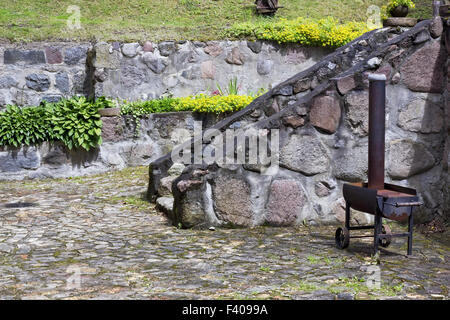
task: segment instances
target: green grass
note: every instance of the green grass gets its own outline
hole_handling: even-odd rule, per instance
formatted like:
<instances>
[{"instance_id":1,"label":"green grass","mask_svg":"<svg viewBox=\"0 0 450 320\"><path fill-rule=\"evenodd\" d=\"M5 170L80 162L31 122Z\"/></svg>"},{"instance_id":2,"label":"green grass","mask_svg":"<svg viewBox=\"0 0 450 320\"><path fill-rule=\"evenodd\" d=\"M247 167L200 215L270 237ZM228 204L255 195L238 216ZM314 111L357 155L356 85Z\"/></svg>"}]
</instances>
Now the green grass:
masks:
<instances>
[{"instance_id":1,"label":"green grass","mask_svg":"<svg viewBox=\"0 0 450 320\"><path fill-rule=\"evenodd\" d=\"M371 300L380 295L393 297L399 295L404 288L404 284L400 283L396 285L383 284L378 288L369 288L366 283L366 279L354 277L352 278L343 277L337 279L331 283L327 283L311 282L307 280L299 280L295 282L291 282L285 283L282 287L282 291L294 293L296 292L311 293L318 290L326 290L333 294L337 294L346 292L355 294L357 298L361 294L368 294ZM279 295L280 290L274 290L271 295Z\"/></svg>"},{"instance_id":2,"label":"green grass","mask_svg":"<svg viewBox=\"0 0 450 320\"><path fill-rule=\"evenodd\" d=\"M307 257L308 261L312 264L318 264L320 262L320 258L313 256L311 256L311 255Z\"/></svg>"},{"instance_id":3,"label":"green grass","mask_svg":"<svg viewBox=\"0 0 450 320\"><path fill-rule=\"evenodd\" d=\"M260 22L267 18L256 16L254 12L254 0L223 0L219 1L207 0L79 0L3 0L0 9L0 39L7 39L13 41L60 40L64 41L73 40L140 41L149 40L153 41L170 40L209 40L222 38L225 30L237 22ZM283 18L292 19L302 16L319 19L330 15L343 21L365 21L368 5L384 5L387 0L330 0L322 1L300 0L280 0L279 4L284 7L277 12L275 19ZM67 29L67 20L73 13L67 13L67 8L71 5L79 6L81 13L81 30L71 30ZM431 1L421 0L416 2L417 8L412 12L412 16L427 18L431 15Z\"/></svg>"},{"instance_id":4,"label":"green grass","mask_svg":"<svg viewBox=\"0 0 450 320\"><path fill-rule=\"evenodd\" d=\"M264 266L260 266L260 271L267 272L271 272L271 271L270 267Z\"/></svg>"}]
</instances>

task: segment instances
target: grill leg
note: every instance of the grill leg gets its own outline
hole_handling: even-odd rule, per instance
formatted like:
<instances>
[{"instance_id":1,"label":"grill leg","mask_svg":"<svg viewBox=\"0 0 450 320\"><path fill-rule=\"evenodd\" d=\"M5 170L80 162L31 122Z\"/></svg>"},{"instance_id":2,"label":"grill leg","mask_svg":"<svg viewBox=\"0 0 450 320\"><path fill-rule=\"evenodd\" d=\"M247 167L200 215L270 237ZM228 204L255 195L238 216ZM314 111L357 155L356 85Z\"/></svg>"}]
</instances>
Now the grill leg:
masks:
<instances>
[{"instance_id":1,"label":"grill leg","mask_svg":"<svg viewBox=\"0 0 450 320\"><path fill-rule=\"evenodd\" d=\"M412 248L413 230L413 210L411 207L410 217L409 215L408 224L408 233L409 231L408 242L407 255L412 255Z\"/></svg>"},{"instance_id":2,"label":"grill leg","mask_svg":"<svg viewBox=\"0 0 450 320\"><path fill-rule=\"evenodd\" d=\"M349 231L350 227L350 205L347 201L346 203L345 216L345 226Z\"/></svg>"},{"instance_id":3,"label":"grill leg","mask_svg":"<svg viewBox=\"0 0 450 320\"><path fill-rule=\"evenodd\" d=\"M374 255L376 255L378 253L379 249L378 250L379 244L379 235L381 232L382 222L382 218L380 213L378 211L375 216L374 236Z\"/></svg>"}]
</instances>

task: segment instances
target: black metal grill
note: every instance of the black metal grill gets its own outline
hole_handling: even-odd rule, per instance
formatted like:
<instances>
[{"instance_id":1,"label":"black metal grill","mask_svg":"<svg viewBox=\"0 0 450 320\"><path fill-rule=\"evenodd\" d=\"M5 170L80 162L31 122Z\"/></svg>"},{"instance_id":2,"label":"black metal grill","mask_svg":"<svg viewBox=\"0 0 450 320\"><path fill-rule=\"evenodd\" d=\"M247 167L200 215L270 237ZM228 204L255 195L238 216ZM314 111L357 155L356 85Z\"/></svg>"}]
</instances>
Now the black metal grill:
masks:
<instances>
[{"instance_id":1,"label":"black metal grill","mask_svg":"<svg viewBox=\"0 0 450 320\"><path fill-rule=\"evenodd\" d=\"M368 183L343 184L343 193L346 203L345 226L336 230L335 238L337 247L341 249L348 247L351 238L373 237L372 235L364 236L350 236L350 230L374 229L374 253L378 252L379 246L386 247L390 245L392 237L408 237L408 245L407 254L412 255L413 221L413 208L422 205L419 201L416 190L410 188L384 183L385 159L385 98L386 76L378 74L371 74L369 78L369 162ZM375 216L375 224L368 226L350 226L350 216L352 208ZM382 223L383 218L398 221L408 221L408 232L404 233L392 234L389 226Z\"/></svg>"}]
</instances>

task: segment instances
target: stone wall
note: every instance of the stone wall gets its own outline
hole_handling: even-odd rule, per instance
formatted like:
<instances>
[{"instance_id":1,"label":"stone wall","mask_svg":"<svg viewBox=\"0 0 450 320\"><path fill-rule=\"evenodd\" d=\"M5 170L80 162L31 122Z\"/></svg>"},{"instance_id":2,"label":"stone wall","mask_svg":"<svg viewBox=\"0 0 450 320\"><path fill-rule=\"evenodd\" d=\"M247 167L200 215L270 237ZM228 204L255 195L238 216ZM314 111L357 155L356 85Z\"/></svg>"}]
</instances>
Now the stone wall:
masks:
<instances>
[{"instance_id":1,"label":"stone wall","mask_svg":"<svg viewBox=\"0 0 450 320\"><path fill-rule=\"evenodd\" d=\"M167 213L174 223L187 227L206 227L214 225L252 226L264 224L279 226L307 223L334 223L344 219L343 183L367 180L368 120L368 73L382 73L387 76L386 151L386 181L417 189L424 204L416 213L416 222L428 221L438 216L448 216L448 208L444 205L448 190L446 165L448 157L443 159L447 134L444 103L445 64L448 56L442 38L442 21L438 18L432 21L423 21L411 29L381 29L369 33L331 54L315 65L284 82L256 100L245 109L216 124L213 128L222 131L237 126L246 129L280 129L280 169L271 175L261 174L262 166L213 164L209 165L188 165L180 176L179 164L174 164L169 154L151 163L150 168L149 198L156 201L159 207ZM354 212L355 223L366 223L370 216ZM211 147L207 139L202 139L204 151ZM192 141L187 141L184 147L191 147ZM199 141L202 137L195 137L193 141Z\"/></svg>"},{"instance_id":2,"label":"stone wall","mask_svg":"<svg viewBox=\"0 0 450 320\"><path fill-rule=\"evenodd\" d=\"M103 118L103 146L90 152L70 151L59 143L13 149L4 147L0 149L0 179L13 179L73 176L101 172L136 165L150 164L149 197L165 210L175 224L181 223L185 227L201 227L215 225L251 226L265 224L281 226L303 223L332 223L343 219L342 183L367 179L368 84L367 75L373 72L384 73L387 77L386 181L416 188L425 204L418 213L419 222L449 215L449 120L447 53L441 36L443 27L440 19L421 22L412 29L387 28L370 32L323 58L325 51L263 42L173 42L134 44L105 43L87 44L58 43L17 45L3 44L0 50L0 104L36 105L43 99L53 101L76 94L106 96L131 100L148 99L167 94L182 95L212 92L218 83L224 87L232 76L237 76L243 92L267 88L291 76L242 110L224 119L219 119L185 113L152 115L142 120L138 137L130 117ZM204 129L210 127L223 131L230 128L280 130L280 169L272 175L261 175L261 167L249 165L188 165L185 169L171 160L170 150L185 138L174 129L185 129L192 134L194 120L203 120ZM362 223L369 218L363 214L356 214L354 223ZM204 149L211 146L204 140ZM191 147L192 140L184 143Z\"/></svg>"},{"instance_id":3,"label":"stone wall","mask_svg":"<svg viewBox=\"0 0 450 320\"><path fill-rule=\"evenodd\" d=\"M44 99L51 102L76 95L95 96L104 96L132 101L153 99L166 95L185 96L202 93L209 94L216 90L218 83L222 88L226 88L230 80L236 76L241 94L255 93L262 88L267 89L289 77L311 66L327 54L330 50L319 48L306 48L296 45L279 45L269 42L224 41L208 42L198 42L182 41L156 43L146 42L142 44L136 43L101 42L97 43L60 43L0 44L0 108L8 104L25 105L37 105Z\"/></svg>"},{"instance_id":4,"label":"stone wall","mask_svg":"<svg viewBox=\"0 0 450 320\"><path fill-rule=\"evenodd\" d=\"M141 120L138 128L131 117L126 116L116 117L102 117L103 125L102 133L103 143L100 147L90 151L78 150L68 150L61 142L51 143L46 142L36 146L14 148L0 147L0 180L16 180L25 179L70 177L101 173L131 166L147 165L152 161L160 157L171 150L174 146L184 141L185 137L173 133L182 130L188 135L193 133L195 120L209 123L217 121L214 117L195 115L189 112L179 112L177 113L164 113L151 115Z\"/></svg>"},{"instance_id":5,"label":"stone wall","mask_svg":"<svg viewBox=\"0 0 450 320\"><path fill-rule=\"evenodd\" d=\"M185 41L181 42L164 42L156 44L148 42L141 45L137 43L118 44L112 43L97 43L94 47L96 57L94 62L95 70L95 90L97 97L102 95L129 100L140 99L144 100L156 98L164 95L185 96L202 93L209 94L215 90L218 83L222 88L226 88L230 80L236 77L242 94L255 93L261 88L268 89L312 65L325 56L330 50L318 48L306 48L295 45L279 45L269 42L226 41L198 42Z\"/></svg>"},{"instance_id":6,"label":"stone wall","mask_svg":"<svg viewBox=\"0 0 450 320\"><path fill-rule=\"evenodd\" d=\"M89 96L93 94L92 69L88 63L88 58L91 47L89 43L70 44L66 43L44 43L18 44L0 43L0 108L6 104L27 105L37 105L44 99L51 102L57 101L63 97L69 97L75 95L82 95Z\"/></svg>"}]
</instances>

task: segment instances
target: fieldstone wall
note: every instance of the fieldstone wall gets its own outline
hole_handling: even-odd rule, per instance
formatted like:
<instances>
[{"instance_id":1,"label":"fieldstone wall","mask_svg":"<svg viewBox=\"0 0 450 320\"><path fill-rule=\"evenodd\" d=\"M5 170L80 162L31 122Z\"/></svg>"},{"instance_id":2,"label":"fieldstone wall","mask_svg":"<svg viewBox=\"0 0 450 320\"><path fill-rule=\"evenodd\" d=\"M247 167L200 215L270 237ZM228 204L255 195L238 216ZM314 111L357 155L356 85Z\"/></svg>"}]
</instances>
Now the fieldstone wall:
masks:
<instances>
[{"instance_id":1,"label":"fieldstone wall","mask_svg":"<svg viewBox=\"0 0 450 320\"><path fill-rule=\"evenodd\" d=\"M213 128L222 131L238 126L246 130L257 129L280 129L280 169L270 175L262 174L264 167L248 165L227 165L216 163L209 165L189 165L182 171L172 169L181 165L172 163L170 154L150 163L149 198L156 201L176 225L180 224L184 227L207 227L213 225L252 226L265 224L281 226L309 223L335 223L344 219L343 183L367 180L368 159L368 73L382 73L387 76L386 151L386 182L416 188L424 204L416 213L416 221L423 222L439 217L448 217L448 137L445 101L446 62L448 55L443 42L443 25L440 17L430 21L423 21L410 29L387 28L370 32L328 56L312 67L287 80L256 100L245 109L216 124ZM365 223L373 217L354 211L354 223ZM208 139L202 139L204 150L211 148ZM192 141L187 141L184 146L191 147ZM193 141L198 141L202 137L195 137ZM447 150L444 156L447 139Z\"/></svg>"},{"instance_id":2,"label":"fieldstone wall","mask_svg":"<svg viewBox=\"0 0 450 320\"><path fill-rule=\"evenodd\" d=\"M242 94L255 93L261 88L267 89L293 75L311 66L331 51L320 48L306 48L295 45L278 45L270 42L224 41L198 42L182 41L180 42L140 43L97 43L94 48L96 55L94 62L95 70L95 92L97 97L102 95L129 100L144 100L156 98L164 95L185 96L202 93L209 94L216 90L218 84L225 89L231 79L236 78Z\"/></svg>"},{"instance_id":3,"label":"fieldstone wall","mask_svg":"<svg viewBox=\"0 0 450 320\"><path fill-rule=\"evenodd\" d=\"M44 99L51 102L57 101L64 97L79 95L91 96L93 92L93 72L88 59L92 46L88 43L79 43L75 44L65 43L35 43L16 45L18 44L0 43L0 109L7 104L26 105L37 105Z\"/></svg>"},{"instance_id":4,"label":"fieldstone wall","mask_svg":"<svg viewBox=\"0 0 450 320\"><path fill-rule=\"evenodd\" d=\"M241 94L255 93L262 88L267 89L289 77L311 66L331 51L327 49L317 48L306 48L296 45L279 45L268 42L225 41L207 42L198 42L182 41L156 43L146 42L142 44L136 43L101 42L97 43L62 43L0 44L0 108L8 104L25 105L37 105L44 99L51 102L57 101L63 97L79 95L125 99L129 101L154 99L165 95L184 96L202 93L210 94L217 89L217 84L225 89L232 78L236 77Z\"/></svg>"},{"instance_id":5,"label":"fieldstone wall","mask_svg":"<svg viewBox=\"0 0 450 320\"><path fill-rule=\"evenodd\" d=\"M136 165L150 164L149 196L177 225L181 223L185 227L202 227L214 225L251 226L265 224L283 226L304 223L332 223L344 219L344 203L341 192L343 182L367 180L368 86L367 75L373 72L384 73L387 77L386 181L416 188L425 204L417 214L419 222L449 216L449 149L448 56L443 39L449 37L441 18L423 22L410 29L387 28L370 32L323 58L325 50L276 45L268 42L195 42L66 44L61 43L14 45L2 44L0 51L0 107L7 104L36 105L42 100L55 101L62 97L77 94L89 96L106 96L130 100L149 99L171 94L178 96L212 92L218 83L224 88L232 77L237 77L243 93L269 87L291 76L244 109L224 119L185 113L152 115L142 121L138 130L128 117L103 118L103 146L90 152L70 151L59 143L19 148L0 148L0 179L13 179L73 176L101 172ZM169 151L187 137L173 133L183 129L192 135L193 121L203 120L204 129L211 127L223 131L230 128L280 130L280 169L272 175L262 175L260 165L189 165L185 168L172 162ZM363 223L371 217L355 213L355 223ZM203 141L205 149L211 147L207 141ZM192 140L184 143L191 146Z\"/></svg>"},{"instance_id":6,"label":"fieldstone wall","mask_svg":"<svg viewBox=\"0 0 450 320\"><path fill-rule=\"evenodd\" d=\"M70 177L101 173L131 166L147 165L152 161L160 157L171 150L173 146L182 143L186 137L182 135L172 134L176 128L178 132L184 130L186 135L193 134L195 120L210 124L217 121L214 116L194 115L190 112L178 112L176 113L164 113L151 115L141 120L138 129L132 118L127 116L113 117L102 117L103 125L102 133L103 143L100 147L88 152L80 149L74 150L69 150L60 142L50 143L46 142L41 145L17 148L0 147L0 180L14 180L44 178L53 178Z\"/></svg>"}]
</instances>

